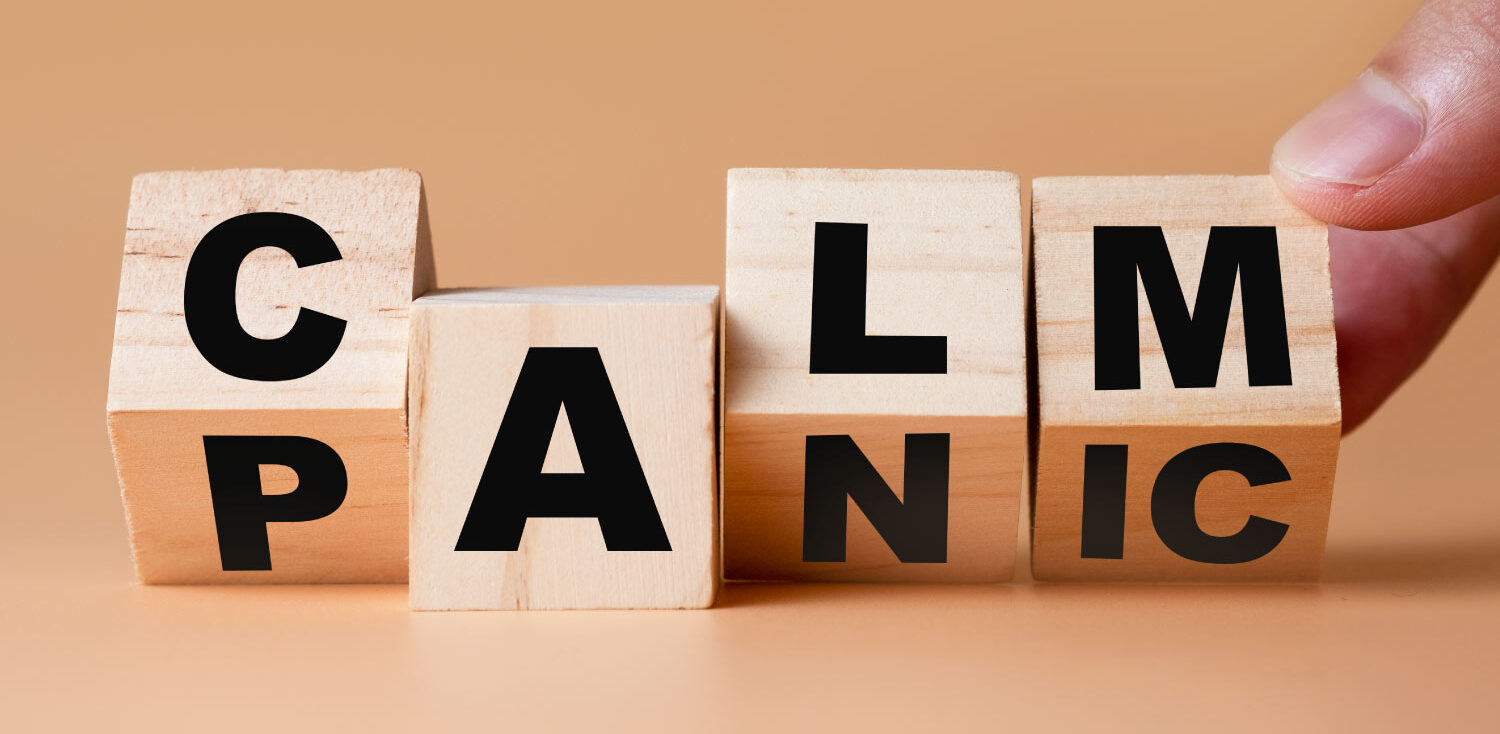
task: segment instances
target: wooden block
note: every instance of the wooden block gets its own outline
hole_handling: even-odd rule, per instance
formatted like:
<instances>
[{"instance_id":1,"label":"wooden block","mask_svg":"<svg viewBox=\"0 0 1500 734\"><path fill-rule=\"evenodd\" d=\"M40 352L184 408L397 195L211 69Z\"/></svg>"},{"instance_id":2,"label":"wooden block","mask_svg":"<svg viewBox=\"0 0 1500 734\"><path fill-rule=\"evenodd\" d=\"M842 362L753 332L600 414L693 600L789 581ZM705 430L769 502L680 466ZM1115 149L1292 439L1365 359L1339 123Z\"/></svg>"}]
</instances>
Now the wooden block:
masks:
<instances>
[{"instance_id":1,"label":"wooden block","mask_svg":"<svg viewBox=\"0 0 1500 734\"><path fill-rule=\"evenodd\" d=\"M719 289L711 286L463 289L436 292L415 302L410 370L412 504L410 597L412 609L702 608L712 605L719 581L714 395Z\"/></svg>"},{"instance_id":2,"label":"wooden block","mask_svg":"<svg viewBox=\"0 0 1500 734\"><path fill-rule=\"evenodd\" d=\"M1326 226L1285 201L1268 177L1193 177L1041 178L1033 183L1033 248L1040 428L1033 489L1033 573L1041 580L1309 580L1317 577L1325 538L1341 425Z\"/></svg>"},{"instance_id":3,"label":"wooden block","mask_svg":"<svg viewBox=\"0 0 1500 734\"><path fill-rule=\"evenodd\" d=\"M725 572L732 579L979 582L1007 580L1013 571L1026 427L1024 272L1017 179L1009 173L973 171L741 169L729 172L723 414Z\"/></svg>"},{"instance_id":4,"label":"wooden block","mask_svg":"<svg viewBox=\"0 0 1500 734\"><path fill-rule=\"evenodd\" d=\"M420 176L411 170L291 171L255 170L144 173L134 179L127 225L108 399L108 422L138 575L146 583L402 582L406 579L406 362L409 302L433 283L433 267Z\"/></svg>"}]
</instances>

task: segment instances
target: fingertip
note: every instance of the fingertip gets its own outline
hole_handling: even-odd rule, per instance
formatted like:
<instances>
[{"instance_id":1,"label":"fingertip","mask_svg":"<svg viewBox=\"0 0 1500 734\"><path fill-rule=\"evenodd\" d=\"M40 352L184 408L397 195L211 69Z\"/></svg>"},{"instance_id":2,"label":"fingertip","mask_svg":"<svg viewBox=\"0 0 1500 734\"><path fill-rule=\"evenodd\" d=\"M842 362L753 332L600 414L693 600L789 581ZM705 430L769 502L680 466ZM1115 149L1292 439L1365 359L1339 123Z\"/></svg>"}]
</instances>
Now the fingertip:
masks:
<instances>
[{"instance_id":1,"label":"fingertip","mask_svg":"<svg viewBox=\"0 0 1500 734\"><path fill-rule=\"evenodd\" d=\"M1326 181L1304 175L1288 169L1273 158L1270 167L1270 175L1287 197L1296 205L1314 217L1335 226L1364 231L1400 229L1420 225L1443 218L1475 203L1452 195L1439 186L1425 185L1419 176L1402 168L1372 185L1364 186Z\"/></svg>"},{"instance_id":2,"label":"fingertip","mask_svg":"<svg viewBox=\"0 0 1500 734\"><path fill-rule=\"evenodd\" d=\"M1332 225L1359 230L1399 228L1399 213L1388 208L1368 207L1360 199L1362 194L1367 195L1367 188L1349 184L1330 182L1311 177L1290 169L1273 157L1270 166L1270 174L1285 196L1297 206L1314 217Z\"/></svg>"},{"instance_id":3,"label":"fingertip","mask_svg":"<svg viewBox=\"0 0 1500 734\"><path fill-rule=\"evenodd\" d=\"M1285 196L1300 208L1320 219L1327 221L1326 193L1320 190L1328 185L1324 182L1320 182L1301 175L1288 169L1278 161L1274 153L1269 163L1269 174Z\"/></svg>"}]
</instances>

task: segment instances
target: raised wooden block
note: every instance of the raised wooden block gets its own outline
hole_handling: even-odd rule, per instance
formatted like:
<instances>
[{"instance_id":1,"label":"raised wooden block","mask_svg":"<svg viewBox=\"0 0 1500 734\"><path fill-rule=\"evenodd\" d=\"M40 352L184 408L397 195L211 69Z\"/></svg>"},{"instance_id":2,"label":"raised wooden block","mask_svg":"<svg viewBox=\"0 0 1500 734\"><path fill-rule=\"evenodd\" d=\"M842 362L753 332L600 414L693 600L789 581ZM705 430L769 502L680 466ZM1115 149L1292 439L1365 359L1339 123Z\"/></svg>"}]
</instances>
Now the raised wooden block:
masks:
<instances>
[{"instance_id":1,"label":"raised wooden block","mask_svg":"<svg viewBox=\"0 0 1500 734\"><path fill-rule=\"evenodd\" d=\"M1040 178L1033 183L1033 245L1040 431L1034 476L1033 573L1041 580L1305 580L1317 577L1326 533L1341 422L1326 226L1285 201L1268 177L1196 177Z\"/></svg>"},{"instance_id":2,"label":"raised wooden block","mask_svg":"<svg viewBox=\"0 0 1500 734\"><path fill-rule=\"evenodd\" d=\"M420 175L407 170L337 171L230 170L142 174L134 179L127 225L108 399L108 422L138 575L146 583L400 582L406 579L406 362L409 302L433 283L433 268Z\"/></svg>"},{"instance_id":3,"label":"raised wooden block","mask_svg":"<svg viewBox=\"0 0 1500 734\"><path fill-rule=\"evenodd\" d=\"M1003 582L1013 571L1026 427L1024 275L1018 180L1009 173L971 171L742 169L729 173L723 413L725 564L728 579Z\"/></svg>"},{"instance_id":4,"label":"raised wooden block","mask_svg":"<svg viewBox=\"0 0 1500 734\"><path fill-rule=\"evenodd\" d=\"M410 601L413 609L701 608L712 605L719 581L714 394L719 289L711 286L465 289L438 291L415 302L410 372L412 504Z\"/></svg>"}]
</instances>

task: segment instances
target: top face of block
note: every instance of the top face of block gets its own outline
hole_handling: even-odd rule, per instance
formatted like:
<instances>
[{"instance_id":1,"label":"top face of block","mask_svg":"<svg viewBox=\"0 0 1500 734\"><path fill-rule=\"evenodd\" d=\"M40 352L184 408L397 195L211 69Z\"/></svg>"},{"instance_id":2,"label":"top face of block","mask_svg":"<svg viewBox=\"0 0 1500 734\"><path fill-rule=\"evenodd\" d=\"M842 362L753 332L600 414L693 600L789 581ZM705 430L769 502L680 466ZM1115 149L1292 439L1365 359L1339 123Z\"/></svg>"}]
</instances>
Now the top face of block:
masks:
<instances>
[{"instance_id":1,"label":"top face of block","mask_svg":"<svg viewBox=\"0 0 1500 734\"><path fill-rule=\"evenodd\" d=\"M506 304L523 306L660 305L688 304L713 305L719 296L717 286L556 286L465 288L450 288L434 291L420 298L417 305L421 307L440 307L446 305Z\"/></svg>"},{"instance_id":2,"label":"top face of block","mask_svg":"<svg viewBox=\"0 0 1500 734\"><path fill-rule=\"evenodd\" d=\"M431 285L430 247L422 218L422 183L416 171L389 169L359 172L250 170L159 172L139 175L134 179L129 210L110 379L109 410L363 408L401 408L405 406L408 310L412 297ZM231 375L214 366L195 345L184 316L185 288L190 263L206 234L225 221L254 211L295 214L319 226L336 245L338 257L303 268L279 243L268 241L243 259L232 294L239 323L247 334L264 341L286 335L305 308L346 322L333 356L309 374L291 379L267 381Z\"/></svg>"},{"instance_id":3,"label":"top face of block","mask_svg":"<svg viewBox=\"0 0 1500 734\"><path fill-rule=\"evenodd\" d=\"M1018 180L1010 173L983 171L781 169L736 169L729 172L725 308L725 410L730 413L1021 416L1026 411L1024 281ZM872 336L940 336L946 339L946 374L813 373L810 365L815 244L821 224L856 225L866 245L864 334Z\"/></svg>"},{"instance_id":4,"label":"top face of block","mask_svg":"<svg viewBox=\"0 0 1500 734\"><path fill-rule=\"evenodd\" d=\"M1341 421L1326 225L1304 213L1284 198L1268 176L1042 178L1033 182L1033 250L1040 421L1045 425L1329 425ZM1247 351L1243 301L1248 260L1241 260L1237 269L1216 383L1211 387L1177 387L1163 350L1158 321L1141 276L1135 271L1139 354L1139 389L1098 389L1096 384L1095 275L1096 227L1160 227L1186 307L1196 320L1199 285L1213 227L1273 227L1284 312L1291 385L1264 376L1252 387ZM1238 256L1238 245L1220 229L1221 263ZM1257 298L1265 298L1267 281L1270 268L1252 275ZM1273 337L1274 348L1256 347L1257 359L1274 356L1281 343ZM1278 309L1256 308L1260 317ZM1118 240L1104 239L1099 246L1110 246Z\"/></svg>"}]
</instances>

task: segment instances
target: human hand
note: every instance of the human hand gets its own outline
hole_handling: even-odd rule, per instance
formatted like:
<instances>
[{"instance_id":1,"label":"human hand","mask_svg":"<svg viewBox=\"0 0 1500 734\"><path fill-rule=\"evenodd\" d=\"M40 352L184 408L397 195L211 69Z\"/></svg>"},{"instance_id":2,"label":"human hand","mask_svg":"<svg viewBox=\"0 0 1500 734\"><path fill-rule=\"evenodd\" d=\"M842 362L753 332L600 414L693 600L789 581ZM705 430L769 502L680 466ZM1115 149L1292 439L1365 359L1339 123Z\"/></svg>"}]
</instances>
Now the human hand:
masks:
<instances>
[{"instance_id":1,"label":"human hand","mask_svg":"<svg viewBox=\"0 0 1500 734\"><path fill-rule=\"evenodd\" d=\"M1431 0L1424 4L1364 73L1293 126L1275 146L1270 171L1287 195L1302 208L1331 224L1329 238L1345 432L1359 426L1424 361L1476 291L1500 252L1500 0Z\"/></svg>"}]
</instances>

